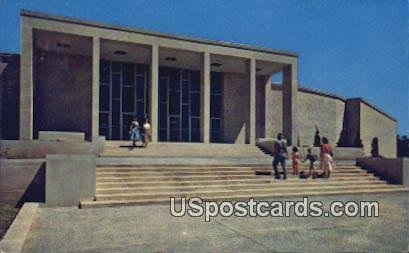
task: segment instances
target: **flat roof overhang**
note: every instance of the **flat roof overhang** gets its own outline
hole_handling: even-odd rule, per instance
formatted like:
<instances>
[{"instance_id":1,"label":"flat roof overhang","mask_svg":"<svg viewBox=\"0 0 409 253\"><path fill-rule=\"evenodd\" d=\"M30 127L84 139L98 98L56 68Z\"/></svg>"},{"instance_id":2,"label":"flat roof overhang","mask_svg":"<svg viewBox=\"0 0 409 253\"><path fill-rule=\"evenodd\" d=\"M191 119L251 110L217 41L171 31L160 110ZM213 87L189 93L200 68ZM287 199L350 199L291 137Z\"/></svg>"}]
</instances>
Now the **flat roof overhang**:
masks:
<instances>
[{"instance_id":1,"label":"flat roof overhang","mask_svg":"<svg viewBox=\"0 0 409 253\"><path fill-rule=\"evenodd\" d=\"M244 52L249 52L253 55L255 55L256 60L270 61L269 55L276 59L272 61L291 63L297 60L298 56L296 53L287 51L252 46L234 43L212 40L176 35L146 30L108 24L97 22L87 21L79 19L53 15L25 10L21 10L21 16L26 17L33 18L33 20L29 20L28 25L33 27L34 29L57 30L54 26L45 25L40 22L36 22L36 19L51 21L55 22L89 27L90 28L95 28L120 32L125 32L134 34L143 35L153 38L174 40L182 42L193 43L208 46L210 50L213 46L227 49L237 49ZM65 30L59 30L59 32L65 32L73 34L78 34L85 35L79 32L77 33L72 29ZM98 31L88 31L89 34L96 34ZM105 33L101 33L101 38L113 39L102 35ZM220 52L209 50L211 54ZM231 51L226 53L226 55L230 55ZM200 50L196 50L192 49L192 51L202 51ZM166 46L166 44L163 45L159 44L159 46ZM171 44L169 47L172 48Z\"/></svg>"}]
</instances>

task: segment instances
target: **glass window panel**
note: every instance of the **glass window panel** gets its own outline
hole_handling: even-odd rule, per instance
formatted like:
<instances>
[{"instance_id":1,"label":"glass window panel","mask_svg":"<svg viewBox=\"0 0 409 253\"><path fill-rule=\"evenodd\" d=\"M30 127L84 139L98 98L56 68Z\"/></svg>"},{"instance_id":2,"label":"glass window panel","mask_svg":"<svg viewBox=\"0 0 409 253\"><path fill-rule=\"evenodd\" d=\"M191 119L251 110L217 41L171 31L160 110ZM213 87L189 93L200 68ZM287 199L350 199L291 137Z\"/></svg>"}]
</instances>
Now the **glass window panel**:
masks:
<instances>
[{"instance_id":1,"label":"glass window panel","mask_svg":"<svg viewBox=\"0 0 409 253\"><path fill-rule=\"evenodd\" d=\"M200 129L200 118L192 117L191 120L191 128L194 129Z\"/></svg>"},{"instance_id":2,"label":"glass window panel","mask_svg":"<svg viewBox=\"0 0 409 253\"><path fill-rule=\"evenodd\" d=\"M150 84L149 86L150 80L148 75L146 75L145 78L145 104L146 104L145 108L146 112L145 112L148 117L149 114L150 97Z\"/></svg>"},{"instance_id":3,"label":"glass window panel","mask_svg":"<svg viewBox=\"0 0 409 253\"><path fill-rule=\"evenodd\" d=\"M137 99L144 99L145 93L145 89L144 85L145 79L143 76L137 76L136 79L137 95Z\"/></svg>"},{"instance_id":4,"label":"glass window panel","mask_svg":"<svg viewBox=\"0 0 409 253\"><path fill-rule=\"evenodd\" d=\"M184 103L188 103L189 101L189 82L185 81L183 81L182 84L182 102Z\"/></svg>"},{"instance_id":5,"label":"glass window panel","mask_svg":"<svg viewBox=\"0 0 409 253\"><path fill-rule=\"evenodd\" d=\"M109 126L109 113L99 113L99 124L101 128L108 128Z\"/></svg>"},{"instance_id":6,"label":"glass window panel","mask_svg":"<svg viewBox=\"0 0 409 253\"><path fill-rule=\"evenodd\" d=\"M211 104L210 109L211 117L221 117L221 106L222 108L221 97L222 99L221 95L211 95Z\"/></svg>"},{"instance_id":7,"label":"glass window panel","mask_svg":"<svg viewBox=\"0 0 409 253\"><path fill-rule=\"evenodd\" d=\"M122 75L123 81L123 85L128 85L133 86L134 84L134 64L129 63L125 63L122 65L122 69L123 77Z\"/></svg>"},{"instance_id":8,"label":"glass window panel","mask_svg":"<svg viewBox=\"0 0 409 253\"><path fill-rule=\"evenodd\" d=\"M100 88L100 94L99 101L100 101L99 105L100 111L109 111L109 103L110 97L109 95L110 89L109 85L101 85Z\"/></svg>"},{"instance_id":9,"label":"glass window panel","mask_svg":"<svg viewBox=\"0 0 409 253\"><path fill-rule=\"evenodd\" d=\"M167 84L167 80L169 79L161 78L159 84L159 101L162 102L166 102L167 100L168 93Z\"/></svg>"},{"instance_id":10,"label":"glass window panel","mask_svg":"<svg viewBox=\"0 0 409 253\"><path fill-rule=\"evenodd\" d=\"M188 129L184 128L182 128L181 137L181 141L183 141L188 142L189 140L189 133Z\"/></svg>"},{"instance_id":11,"label":"glass window panel","mask_svg":"<svg viewBox=\"0 0 409 253\"><path fill-rule=\"evenodd\" d=\"M120 82L120 74L112 74L112 97L115 98L120 98L120 87L121 89Z\"/></svg>"},{"instance_id":12,"label":"glass window panel","mask_svg":"<svg viewBox=\"0 0 409 253\"><path fill-rule=\"evenodd\" d=\"M99 135L101 136L105 136L107 140L108 138L108 128L102 128L100 125L99 130Z\"/></svg>"},{"instance_id":13,"label":"glass window panel","mask_svg":"<svg viewBox=\"0 0 409 253\"><path fill-rule=\"evenodd\" d=\"M221 93L222 91L222 73L214 72L212 72L211 75L211 93Z\"/></svg>"},{"instance_id":14,"label":"glass window panel","mask_svg":"<svg viewBox=\"0 0 409 253\"><path fill-rule=\"evenodd\" d=\"M101 60L100 63L100 82L103 83L109 83L110 81L110 62L105 60Z\"/></svg>"},{"instance_id":15,"label":"glass window panel","mask_svg":"<svg viewBox=\"0 0 409 253\"><path fill-rule=\"evenodd\" d=\"M131 114L123 114L122 116L123 124L123 128L127 128L125 129L129 130L129 128L133 119L133 115Z\"/></svg>"},{"instance_id":16,"label":"glass window panel","mask_svg":"<svg viewBox=\"0 0 409 253\"><path fill-rule=\"evenodd\" d=\"M183 105L182 108L182 128L188 128L189 126L189 106L187 105Z\"/></svg>"},{"instance_id":17,"label":"glass window panel","mask_svg":"<svg viewBox=\"0 0 409 253\"><path fill-rule=\"evenodd\" d=\"M221 140L221 135L220 131L212 131L211 136L211 142L220 142Z\"/></svg>"},{"instance_id":18,"label":"glass window panel","mask_svg":"<svg viewBox=\"0 0 409 253\"><path fill-rule=\"evenodd\" d=\"M186 80L189 79L189 70L184 70L180 71L182 72L182 79Z\"/></svg>"},{"instance_id":19,"label":"glass window panel","mask_svg":"<svg viewBox=\"0 0 409 253\"><path fill-rule=\"evenodd\" d=\"M145 113L144 102L142 101L137 101L136 104L136 116L140 119L144 119L145 117Z\"/></svg>"},{"instance_id":20,"label":"glass window panel","mask_svg":"<svg viewBox=\"0 0 409 253\"><path fill-rule=\"evenodd\" d=\"M173 141L179 141L180 139L180 121L179 117L170 117L170 140Z\"/></svg>"},{"instance_id":21,"label":"glass window panel","mask_svg":"<svg viewBox=\"0 0 409 253\"><path fill-rule=\"evenodd\" d=\"M159 129L159 141L167 141L167 130L165 129Z\"/></svg>"},{"instance_id":22,"label":"glass window panel","mask_svg":"<svg viewBox=\"0 0 409 253\"><path fill-rule=\"evenodd\" d=\"M200 116L200 93L191 93L190 96L191 96L190 100L191 110L191 116Z\"/></svg>"},{"instance_id":23,"label":"glass window panel","mask_svg":"<svg viewBox=\"0 0 409 253\"><path fill-rule=\"evenodd\" d=\"M170 94L169 109L169 114L172 115L179 115L180 113L180 93L178 92L173 92Z\"/></svg>"},{"instance_id":24,"label":"glass window panel","mask_svg":"<svg viewBox=\"0 0 409 253\"><path fill-rule=\"evenodd\" d=\"M180 79L180 71L176 69L171 69L170 74L170 78L169 89L172 91L179 92L181 88Z\"/></svg>"},{"instance_id":25,"label":"glass window panel","mask_svg":"<svg viewBox=\"0 0 409 253\"><path fill-rule=\"evenodd\" d=\"M130 138L129 129L127 128L123 128L122 131L122 140L130 140Z\"/></svg>"},{"instance_id":26,"label":"glass window panel","mask_svg":"<svg viewBox=\"0 0 409 253\"><path fill-rule=\"evenodd\" d=\"M191 82L190 87L191 91L200 92L200 72L198 71L192 71L191 74Z\"/></svg>"},{"instance_id":27,"label":"glass window panel","mask_svg":"<svg viewBox=\"0 0 409 253\"><path fill-rule=\"evenodd\" d=\"M162 128L167 128L167 104L160 104L159 107L159 127Z\"/></svg>"},{"instance_id":28,"label":"glass window panel","mask_svg":"<svg viewBox=\"0 0 409 253\"><path fill-rule=\"evenodd\" d=\"M136 64L136 69L135 67L136 71L136 74L139 75L144 75L145 73L146 68L147 66L140 64Z\"/></svg>"},{"instance_id":29,"label":"glass window panel","mask_svg":"<svg viewBox=\"0 0 409 253\"><path fill-rule=\"evenodd\" d=\"M200 129L192 129L191 132L191 142L199 142L200 140Z\"/></svg>"},{"instance_id":30,"label":"glass window panel","mask_svg":"<svg viewBox=\"0 0 409 253\"><path fill-rule=\"evenodd\" d=\"M119 140L120 138L120 127L118 126L112 126L112 132L111 139L114 140Z\"/></svg>"},{"instance_id":31,"label":"glass window panel","mask_svg":"<svg viewBox=\"0 0 409 253\"><path fill-rule=\"evenodd\" d=\"M220 131L221 127L221 120L219 119L211 119L211 131Z\"/></svg>"},{"instance_id":32,"label":"glass window panel","mask_svg":"<svg viewBox=\"0 0 409 253\"><path fill-rule=\"evenodd\" d=\"M120 72L121 68L121 63L119 62L112 62L112 72Z\"/></svg>"},{"instance_id":33,"label":"glass window panel","mask_svg":"<svg viewBox=\"0 0 409 253\"><path fill-rule=\"evenodd\" d=\"M123 87L122 100L122 111L125 112L134 112L135 107L134 109L135 102L134 89L133 87Z\"/></svg>"},{"instance_id":34,"label":"glass window panel","mask_svg":"<svg viewBox=\"0 0 409 253\"><path fill-rule=\"evenodd\" d=\"M120 100L116 99L115 98L112 102L112 125L119 125L120 117Z\"/></svg>"}]
</instances>

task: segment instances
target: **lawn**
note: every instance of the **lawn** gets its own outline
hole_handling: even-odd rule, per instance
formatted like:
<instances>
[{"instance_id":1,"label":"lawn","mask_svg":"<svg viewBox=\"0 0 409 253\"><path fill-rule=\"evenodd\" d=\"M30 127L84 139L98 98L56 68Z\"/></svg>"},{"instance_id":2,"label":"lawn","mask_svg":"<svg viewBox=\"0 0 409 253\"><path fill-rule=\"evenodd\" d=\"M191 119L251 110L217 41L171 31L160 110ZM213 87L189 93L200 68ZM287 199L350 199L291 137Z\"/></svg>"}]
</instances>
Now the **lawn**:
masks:
<instances>
[{"instance_id":1,"label":"lawn","mask_svg":"<svg viewBox=\"0 0 409 253\"><path fill-rule=\"evenodd\" d=\"M6 233L7 230L13 221L17 214L19 209L14 207L13 206L8 204L0 203L0 241Z\"/></svg>"}]
</instances>

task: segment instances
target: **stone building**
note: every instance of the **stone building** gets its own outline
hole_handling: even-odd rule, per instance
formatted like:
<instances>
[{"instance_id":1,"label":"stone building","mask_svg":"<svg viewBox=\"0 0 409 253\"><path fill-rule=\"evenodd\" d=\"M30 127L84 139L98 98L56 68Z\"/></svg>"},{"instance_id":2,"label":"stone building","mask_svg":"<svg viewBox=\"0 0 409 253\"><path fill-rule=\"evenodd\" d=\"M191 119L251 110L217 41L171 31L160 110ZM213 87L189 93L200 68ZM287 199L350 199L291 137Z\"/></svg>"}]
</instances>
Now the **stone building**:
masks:
<instances>
[{"instance_id":1,"label":"stone building","mask_svg":"<svg viewBox=\"0 0 409 253\"><path fill-rule=\"evenodd\" d=\"M136 116L140 119L149 118L152 124L152 142L191 142L245 144L255 145L256 141L275 137L278 132L283 132L290 145L312 146L315 132L314 124L318 126L321 136L327 136L332 144L347 147L362 144L366 155L370 155L375 143L380 155L387 157L396 157L396 120L361 98L346 99L338 96L299 86L297 74L298 54L291 52L181 36L92 22L28 11L21 11L21 55L0 54L1 102L1 138L5 140L21 140L28 141L38 139L40 131L82 132L92 144L102 135L108 140L129 140L128 128L132 117ZM282 72L282 84L272 84L271 76Z\"/></svg>"}]
</instances>

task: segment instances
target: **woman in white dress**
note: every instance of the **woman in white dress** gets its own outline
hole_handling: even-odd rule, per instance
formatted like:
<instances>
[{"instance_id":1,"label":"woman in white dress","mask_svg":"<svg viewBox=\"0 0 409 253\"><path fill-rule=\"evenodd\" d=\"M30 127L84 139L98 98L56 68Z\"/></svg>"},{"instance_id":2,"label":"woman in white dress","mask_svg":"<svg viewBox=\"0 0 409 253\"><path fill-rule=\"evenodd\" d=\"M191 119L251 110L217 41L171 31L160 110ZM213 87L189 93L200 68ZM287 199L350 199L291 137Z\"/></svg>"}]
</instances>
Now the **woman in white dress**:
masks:
<instances>
[{"instance_id":1,"label":"woman in white dress","mask_svg":"<svg viewBox=\"0 0 409 253\"><path fill-rule=\"evenodd\" d=\"M150 132L151 126L149 122L149 118L145 118L145 123L143 125L143 133L144 147L147 147L149 140L150 142L150 136L151 138Z\"/></svg>"}]
</instances>

